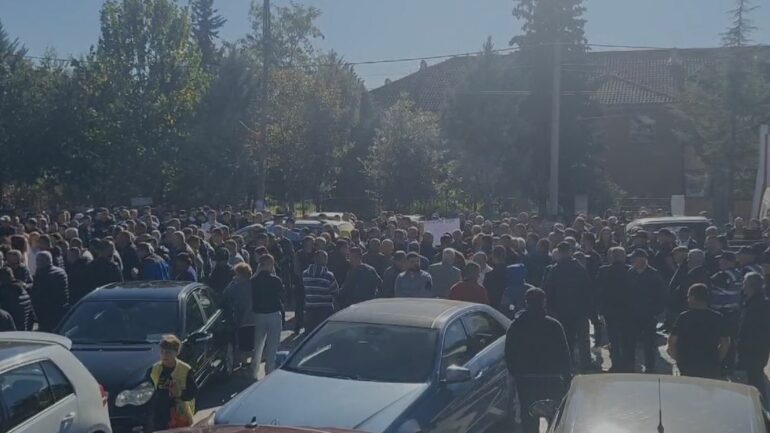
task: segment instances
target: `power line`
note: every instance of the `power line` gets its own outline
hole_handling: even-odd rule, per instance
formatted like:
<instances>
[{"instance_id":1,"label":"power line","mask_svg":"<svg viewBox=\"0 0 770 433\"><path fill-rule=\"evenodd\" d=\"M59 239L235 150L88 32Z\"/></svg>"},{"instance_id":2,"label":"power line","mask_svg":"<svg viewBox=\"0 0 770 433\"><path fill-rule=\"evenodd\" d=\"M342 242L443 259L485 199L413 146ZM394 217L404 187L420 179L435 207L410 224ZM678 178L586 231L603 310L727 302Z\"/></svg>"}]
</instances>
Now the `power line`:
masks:
<instances>
[{"instance_id":1,"label":"power line","mask_svg":"<svg viewBox=\"0 0 770 433\"><path fill-rule=\"evenodd\" d=\"M322 63L295 65L286 65L280 67L282 68L326 67L337 66L341 64L345 66L355 66L410 62L434 60L482 55L486 51L471 51L469 52L463 52L415 57L392 58L334 63ZM582 45L589 47L647 50L669 50L676 49L676 47L668 47L633 45L607 44L594 43L587 43ZM491 50L490 53L501 53L518 51L525 48L547 47L555 45L570 46L578 46L580 45L569 43L540 43L542 44L522 45ZM76 59L74 56L67 59L51 57L26 55L25 54L24 58L36 60L48 60L64 62L69 62Z\"/></svg>"}]
</instances>

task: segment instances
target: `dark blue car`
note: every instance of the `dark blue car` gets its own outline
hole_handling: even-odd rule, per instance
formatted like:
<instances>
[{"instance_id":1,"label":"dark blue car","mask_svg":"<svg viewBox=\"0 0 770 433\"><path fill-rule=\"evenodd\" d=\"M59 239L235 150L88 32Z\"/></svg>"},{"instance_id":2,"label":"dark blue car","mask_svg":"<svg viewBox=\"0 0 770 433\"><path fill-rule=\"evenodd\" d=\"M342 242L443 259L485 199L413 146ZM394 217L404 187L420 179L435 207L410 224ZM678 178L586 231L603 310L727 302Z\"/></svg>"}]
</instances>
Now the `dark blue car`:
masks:
<instances>
[{"instance_id":1,"label":"dark blue car","mask_svg":"<svg viewBox=\"0 0 770 433\"><path fill-rule=\"evenodd\" d=\"M148 402L154 389L146 377L147 370L160 359L158 342L164 334L176 334L184 343L180 358L195 368L197 384L201 385L219 373L231 374L233 366L233 347L226 331L223 315L208 287L198 283L166 282L130 282L113 284L99 288L86 296L73 307L56 331L72 340L72 352L107 390L111 424L114 432L137 431L146 424L148 417Z\"/></svg>"},{"instance_id":2,"label":"dark blue car","mask_svg":"<svg viewBox=\"0 0 770 433\"><path fill-rule=\"evenodd\" d=\"M281 368L241 393L217 412L213 421L217 425L245 425L253 422L257 424L349 429L377 433L457 432L480 433L507 419L510 405L504 351L505 333L510 321L489 306L435 299L382 299L355 305L336 314L318 328L286 359Z\"/></svg>"}]
</instances>

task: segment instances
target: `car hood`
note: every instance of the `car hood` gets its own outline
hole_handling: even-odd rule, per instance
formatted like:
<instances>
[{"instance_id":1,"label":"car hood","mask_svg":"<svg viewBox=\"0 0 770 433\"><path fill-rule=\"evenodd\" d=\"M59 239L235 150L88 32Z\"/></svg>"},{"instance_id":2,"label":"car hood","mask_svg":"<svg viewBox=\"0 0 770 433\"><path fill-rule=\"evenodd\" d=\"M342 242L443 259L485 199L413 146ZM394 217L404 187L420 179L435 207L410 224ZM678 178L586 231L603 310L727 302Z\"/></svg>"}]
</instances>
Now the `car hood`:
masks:
<instances>
[{"instance_id":1,"label":"car hood","mask_svg":"<svg viewBox=\"0 0 770 433\"><path fill-rule=\"evenodd\" d=\"M246 425L254 419L259 425L283 425L362 430L374 433L384 430L428 389L429 385L424 383L415 384L371 382L306 375L283 370L276 370L262 381L254 384L216 412L215 424Z\"/></svg>"},{"instance_id":2,"label":"car hood","mask_svg":"<svg viewBox=\"0 0 770 433\"><path fill-rule=\"evenodd\" d=\"M83 345L73 344L72 353L78 358L105 389L112 394L131 388L141 383L148 369L160 359L159 349L157 345L151 344L109 345Z\"/></svg>"}]
</instances>

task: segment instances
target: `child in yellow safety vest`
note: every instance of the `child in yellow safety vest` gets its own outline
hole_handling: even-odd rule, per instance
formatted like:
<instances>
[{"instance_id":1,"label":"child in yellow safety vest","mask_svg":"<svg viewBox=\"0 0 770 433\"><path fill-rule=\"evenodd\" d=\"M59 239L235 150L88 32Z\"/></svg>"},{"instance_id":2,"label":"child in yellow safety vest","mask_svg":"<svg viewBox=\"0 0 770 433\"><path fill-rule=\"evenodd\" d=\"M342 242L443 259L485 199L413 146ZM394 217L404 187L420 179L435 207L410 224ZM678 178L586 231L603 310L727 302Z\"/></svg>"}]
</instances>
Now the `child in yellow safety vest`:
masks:
<instances>
[{"instance_id":1,"label":"child in yellow safety vest","mask_svg":"<svg viewBox=\"0 0 770 433\"><path fill-rule=\"evenodd\" d=\"M150 401L150 409L149 432L171 428L191 426L195 409L195 400L198 390L191 367L177 358L182 346L181 342L175 335L165 335L160 343L161 360L154 365L148 372L148 378L154 386L155 390Z\"/></svg>"}]
</instances>

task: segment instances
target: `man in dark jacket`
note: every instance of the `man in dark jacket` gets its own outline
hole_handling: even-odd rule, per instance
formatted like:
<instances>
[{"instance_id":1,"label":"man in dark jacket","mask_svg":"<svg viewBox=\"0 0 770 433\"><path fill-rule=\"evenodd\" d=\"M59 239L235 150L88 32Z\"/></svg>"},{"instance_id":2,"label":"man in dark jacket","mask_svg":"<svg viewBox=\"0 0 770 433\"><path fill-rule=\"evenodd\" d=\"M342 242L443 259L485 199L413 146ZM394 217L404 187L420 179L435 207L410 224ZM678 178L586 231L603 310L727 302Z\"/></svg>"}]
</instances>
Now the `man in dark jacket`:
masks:
<instances>
[{"instance_id":1,"label":"man in dark jacket","mask_svg":"<svg viewBox=\"0 0 770 433\"><path fill-rule=\"evenodd\" d=\"M393 264L383 273L383 280L380 291L378 292L377 296L381 298L393 298L395 295L395 286L397 277L406 270L408 265L407 256L404 251L396 251L393 256Z\"/></svg>"},{"instance_id":2,"label":"man in dark jacket","mask_svg":"<svg viewBox=\"0 0 770 433\"><path fill-rule=\"evenodd\" d=\"M70 292L70 297L73 304L89 293L91 289L91 261L89 257L83 255L79 247L70 247L67 252L65 263L65 270L67 273Z\"/></svg>"},{"instance_id":3,"label":"man in dark jacket","mask_svg":"<svg viewBox=\"0 0 770 433\"><path fill-rule=\"evenodd\" d=\"M549 301L548 310L563 326L571 354L573 354L577 341L577 337L583 322L588 320L588 307L592 299L587 271L573 258L570 245L562 241L558 246L558 261L546 274L543 286ZM585 368L591 362L590 353L581 353L581 362Z\"/></svg>"},{"instance_id":4,"label":"man in dark jacket","mask_svg":"<svg viewBox=\"0 0 770 433\"><path fill-rule=\"evenodd\" d=\"M770 356L770 302L766 297L763 277L756 273L750 272L744 277L743 288L746 300L744 305L737 342L738 367L746 371L749 384L757 388L763 398L763 402L766 402L766 389L767 379L764 370Z\"/></svg>"},{"instance_id":5,"label":"man in dark jacket","mask_svg":"<svg viewBox=\"0 0 770 433\"><path fill-rule=\"evenodd\" d=\"M32 330L34 317L34 313L31 300L23 284L15 279L10 268L5 267L0 269L0 308L7 311L13 318L17 330Z\"/></svg>"},{"instance_id":6,"label":"man in dark jacket","mask_svg":"<svg viewBox=\"0 0 770 433\"><path fill-rule=\"evenodd\" d=\"M229 263L230 255L228 250L223 247L219 247L214 254L214 259L215 263L208 280L209 286L214 290L217 295L221 295L233 279L235 275L233 268Z\"/></svg>"},{"instance_id":7,"label":"man in dark jacket","mask_svg":"<svg viewBox=\"0 0 770 433\"><path fill-rule=\"evenodd\" d=\"M598 270L597 285L599 292L599 310L605 319L610 346L611 372L619 372L624 358L622 352L621 336L623 319L628 313L625 301L627 296L628 284L630 266L626 264L626 253L622 247L613 247L608 250L609 265L603 266Z\"/></svg>"},{"instance_id":8,"label":"man in dark jacket","mask_svg":"<svg viewBox=\"0 0 770 433\"><path fill-rule=\"evenodd\" d=\"M67 275L63 269L52 265L52 258L49 252L43 251L36 255L36 271L33 285L30 291L30 295L39 325L38 330L44 332L51 332L63 317L69 308L69 296Z\"/></svg>"},{"instance_id":9,"label":"man in dark jacket","mask_svg":"<svg viewBox=\"0 0 770 433\"><path fill-rule=\"evenodd\" d=\"M512 323L507 332L505 346L505 357L508 370L515 380L522 411L522 425L524 433L534 433L539 431L539 419L529 416L528 409L536 401L546 399L561 400L571 375L571 357L563 328L559 322L546 314L545 305L546 294L541 289L531 288L525 294L526 307Z\"/></svg>"},{"instance_id":10,"label":"man in dark jacket","mask_svg":"<svg viewBox=\"0 0 770 433\"><path fill-rule=\"evenodd\" d=\"M645 249L637 249L630 255L632 267L629 271L629 284L627 294L626 303L629 313L623 320L622 352L624 357L623 372L633 372L635 364L635 352L638 341L643 342L645 359L645 372L653 373L658 354L656 345L657 333L657 316L662 313L665 305L665 297L666 285L659 273L648 265L648 255Z\"/></svg>"},{"instance_id":11,"label":"man in dark jacket","mask_svg":"<svg viewBox=\"0 0 770 433\"><path fill-rule=\"evenodd\" d=\"M110 283L119 282L123 282L123 276L119 265L114 261L113 257L115 253L115 249L114 244L110 241L106 240L100 242L96 247L96 257L91 264L90 268L91 276L91 288L94 289Z\"/></svg>"},{"instance_id":12,"label":"man in dark jacket","mask_svg":"<svg viewBox=\"0 0 770 433\"><path fill-rule=\"evenodd\" d=\"M337 239L334 250L329 254L328 265L329 270L334 274L335 278L339 284L343 284L350 268L350 264L348 260L348 241L344 239Z\"/></svg>"},{"instance_id":13,"label":"man in dark jacket","mask_svg":"<svg viewBox=\"0 0 770 433\"><path fill-rule=\"evenodd\" d=\"M353 247L350 251L350 256L351 268L342 287L342 296L347 306L373 299L381 285L382 281L375 269L371 266L363 263L363 255L361 250Z\"/></svg>"}]
</instances>

